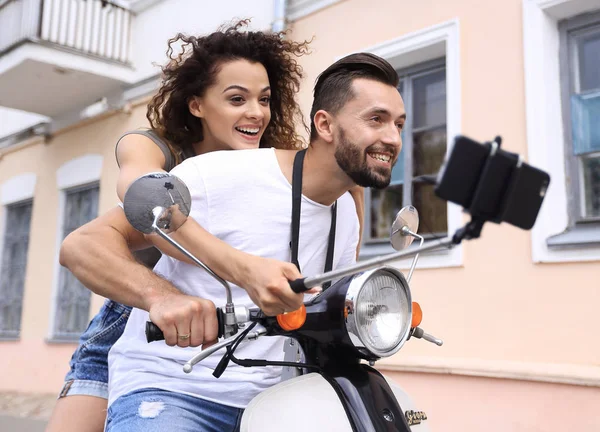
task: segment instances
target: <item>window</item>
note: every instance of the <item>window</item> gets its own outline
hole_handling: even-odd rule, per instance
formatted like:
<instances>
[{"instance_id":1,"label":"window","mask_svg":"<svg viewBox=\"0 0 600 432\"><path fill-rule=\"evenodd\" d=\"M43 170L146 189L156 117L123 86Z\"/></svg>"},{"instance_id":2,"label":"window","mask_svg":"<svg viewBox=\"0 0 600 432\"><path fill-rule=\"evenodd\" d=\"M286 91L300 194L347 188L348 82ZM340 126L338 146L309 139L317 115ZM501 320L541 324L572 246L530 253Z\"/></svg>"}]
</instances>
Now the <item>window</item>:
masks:
<instances>
[{"instance_id":1,"label":"window","mask_svg":"<svg viewBox=\"0 0 600 432\"><path fill-rule=\"evenodd\" d=\"M56 303L53 338L61 340L76 340L85 329L89 321L90 302L91 292L78 281L69 270L64 267L60 267ZM98 183L77 187L65 190L65 203L62 230L62 240L74 230L95 218L98 213L98 206L99 188Z\"/></svg>"},{"instance_id":2,"label":"window","mask_svg":"<svg viewBox=\"0 0 600 432\"><path fill-rule=\"evenodd\" d=\"M393 171L390 186L383 190L370 189L366 191L367 210L365 217L365 244L388 242L391 225L397 212L404 206L411 204L418 209L420 217L420 232L426 237L444 237L448 232L447 204L435 196L432 186L413 182L413 178L426 174L436 174L443 162L446 152L447 135L446 124L446 76L445 61L442 59L399 71L400 78L399 89L404 101L407 114L407 120L402 134L403 148Z\"/></svg>"},{"instance_id":3,"label":"window","mask_svg":"<svg viewBox=\"0 0 600 432\"><path fill-rule=\"evenodd\" d=\"M600 22L598 3L585 0L528 0L523 2L523 38L527 139L527 156L530 163L550 173L552 180L535 225L531 231L532 258L534 262L571 262L596 261L600 259L600 225L592 220L576 222L576 214L583 215L581 205L584 201L573 192L581 193L579 187L573 184L571 163L581 157L573 153L570 98L578 88L570 85L573 54L569 55L569 38L586 29L590 30Z\"/></svg>"},{"instance_id":4,"label":"window","mask_svg":"<svg viewBox=\"0 0 600 432\"><path fill-rule=\"evenodd\" d=\"M549 237L547 243L549 247L558 248L586 245L600 244L600 127L597 122L600 117L600 13L564 20L559 25L560 39L560 66L562 85L562 109L564 124L564 143L566 184L568 215L567 228L563 233Z\"/></svg>"},{"instance_id":5,"label":"window","mask_svg":"<svg viewBox=\"0 0 600 432\"><path fill-rule=\"evenodd\" d=\"M32 207L32 200L21 202L5 206L6 214L5 218L4 239L0 272L0 338L18 338L20 334L25 277Z\"/></svg>"},{"instance_id":6,"label":"window","mask_svg":"<svg viewBox=\"0 0 600 432\"><path fill-rule=\"evenodd\" d=\"M562 67L569 69L562 75L569 80L567 84L568 99L563 103L570 108L570 121L566 124L567 138L571 138L568 146L568 170L574 199L572 204L571 215L573 223L600 221L600 126L597 121L600 117L600 15L598 21L594 24L568 30L570 23L566 23L567 39L566 63Z\"/></svg>"}]
</instances>

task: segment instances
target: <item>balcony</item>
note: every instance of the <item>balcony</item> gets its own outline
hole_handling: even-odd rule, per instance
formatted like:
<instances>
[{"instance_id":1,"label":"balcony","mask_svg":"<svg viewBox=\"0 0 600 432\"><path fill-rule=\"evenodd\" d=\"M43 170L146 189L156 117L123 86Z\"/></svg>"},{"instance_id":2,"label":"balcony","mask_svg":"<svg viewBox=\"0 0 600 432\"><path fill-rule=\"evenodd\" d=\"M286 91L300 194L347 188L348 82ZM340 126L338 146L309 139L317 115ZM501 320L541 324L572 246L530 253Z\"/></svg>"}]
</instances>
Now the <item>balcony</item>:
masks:
<instances>
[{"instance_id":1,"label":"balcony","mask_svg":"<svg viewBox=\"0 0 600 432\"><path fill-rule=\"evenodd\" d=\"M130 33L133 15L122 3L102 0L0 0L0 105L54 117L73 112L96 101L102 97L115 92L135 80L133 70L129 63Z\"/></svg>"}]
</instances>

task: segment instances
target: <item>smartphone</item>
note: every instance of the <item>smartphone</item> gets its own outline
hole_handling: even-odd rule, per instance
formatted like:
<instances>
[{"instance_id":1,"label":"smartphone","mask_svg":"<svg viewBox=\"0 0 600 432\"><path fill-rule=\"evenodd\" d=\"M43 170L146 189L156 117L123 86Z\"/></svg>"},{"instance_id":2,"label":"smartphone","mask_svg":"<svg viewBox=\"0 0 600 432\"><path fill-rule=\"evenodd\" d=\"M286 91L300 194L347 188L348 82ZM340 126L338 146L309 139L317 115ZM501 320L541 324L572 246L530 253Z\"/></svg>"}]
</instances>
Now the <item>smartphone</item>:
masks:
<instances>
[{"instance_id":1,"label":"smartphone","mask_svg":"<svg viewBox=\"0 0 600 432\"><path fill-rule=\"evenodd\" d=\"M518 154L508 152L500 148L500 139L494 142L480 143L464 136L460 135L454 138L454 144L438 175L435 192L440 198L460 205L475 218L498 223L505 222L526 230L533 227L551 179L548 174L524 162Z\"/></svg>"}]
</instances>

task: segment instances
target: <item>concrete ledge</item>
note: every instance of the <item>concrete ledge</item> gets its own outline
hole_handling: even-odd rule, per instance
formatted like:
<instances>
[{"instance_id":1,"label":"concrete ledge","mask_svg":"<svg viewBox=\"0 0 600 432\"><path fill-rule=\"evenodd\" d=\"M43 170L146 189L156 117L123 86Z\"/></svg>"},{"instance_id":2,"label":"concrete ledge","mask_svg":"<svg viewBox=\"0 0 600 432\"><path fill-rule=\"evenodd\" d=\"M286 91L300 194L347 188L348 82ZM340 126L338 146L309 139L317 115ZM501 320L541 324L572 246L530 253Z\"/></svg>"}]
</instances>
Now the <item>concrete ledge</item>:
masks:
<instances>
[{"instance_id":1,"label":"concrete ledge","mask_svg":"<svg viewBox=\"0 0 600 432\"><path fill-rule=\"evenodd\" d=\"M376 365L377 369L383 371L412 372L472 376L554 383L568 384L581 386L600 387L600 366L527 362L499 361L479 359L449 358L421 357L403 358L401 362L380 361Z\"/></svg>"}]
</instances>

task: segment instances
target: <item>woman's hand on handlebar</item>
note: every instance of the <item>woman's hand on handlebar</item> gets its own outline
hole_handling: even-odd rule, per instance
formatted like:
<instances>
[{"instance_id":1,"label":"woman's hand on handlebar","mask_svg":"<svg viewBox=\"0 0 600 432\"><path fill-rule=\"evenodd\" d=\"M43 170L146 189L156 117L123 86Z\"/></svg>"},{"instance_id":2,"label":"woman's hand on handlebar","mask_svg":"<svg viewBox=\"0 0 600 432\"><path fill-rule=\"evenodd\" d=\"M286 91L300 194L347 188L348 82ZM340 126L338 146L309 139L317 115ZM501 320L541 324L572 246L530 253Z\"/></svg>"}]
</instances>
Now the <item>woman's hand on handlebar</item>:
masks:
<instances>
[{"instance_id":1,"label":"woman's hand on handlebar","mask_svg":"<svg viewBox=\"0 0 600 432\"><path fill-rule=\"evenodd\" d=\"M197 347L201 345L205 348L215 343L218 338L218 324L215 304L211 301L179 293L169 293L154 301L149 308L149 319L162 330L167 345L183 347Z\"/></svg>"}]
</instances>

